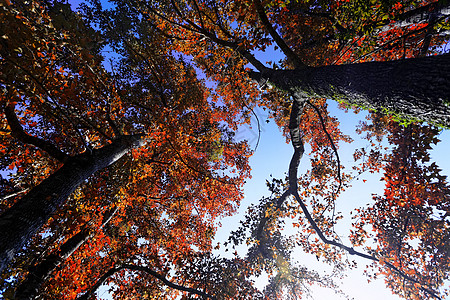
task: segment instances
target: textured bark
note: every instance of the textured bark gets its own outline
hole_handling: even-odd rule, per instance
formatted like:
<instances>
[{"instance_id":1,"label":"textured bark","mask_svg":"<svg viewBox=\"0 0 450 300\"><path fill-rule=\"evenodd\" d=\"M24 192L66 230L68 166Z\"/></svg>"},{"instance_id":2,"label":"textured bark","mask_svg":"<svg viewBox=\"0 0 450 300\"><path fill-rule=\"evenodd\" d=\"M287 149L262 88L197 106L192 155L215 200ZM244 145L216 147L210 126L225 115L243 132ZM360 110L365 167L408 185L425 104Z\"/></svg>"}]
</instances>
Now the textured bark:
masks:
<instances>
[{"instance_id":1,"label":"textured bark","mask_svg":"<svg viewBox=\"0 0 450 300\"><path fill-rule=\"evenodd\" d=\"M117 139L112 143L99 149L92 150L92 153L83 153L69 158L60 169L43 181L15 204L0 216L0 265L0 271L2 271L12 259L16 253L20 251L30 239L48 220L78 186L96 172L112 164L116 161L132 148L143 145L144 140L142 135L135 135L133 136L123 136Z\"/></svg>"},{"instance_id":2,"label":"textured bark","mask_svg":"<svg viewBox=\"0 0 450 300\"><path fill-rule=\"evenodd\" d=\"M385 62L372 62L356 64L320 67L314 68L310 67L296 70L268 70L261 73L251 71L250 76L262 84L268 81L279 88L291 92L297 97L301 98L315 97L332 99L368 109L374 109L385 113L398 114L407 119L411 118L424 121L443 126L450 127L450 109L448 105L450 101L450 54Z\"/></svg>"},{"instance_id":3,"label":"textured bark","mask_svg":"<svg viewBox=\"0 0 450 300\"><path fill-rule=\"evenodd\" d=\"M57 266L58 266L76 251L76 250L93 236L95 232L87 227L82 230L70 238L60 246L59 250L48 255L40 262L35 266L31 267L27 276L20 284L17 288L15 294L15 299L34 299L43 283L48 279ZM108 212L103 218L101 227L107 224L111 219L117 210L117 208Z\"/></svg>"}]
</instances>

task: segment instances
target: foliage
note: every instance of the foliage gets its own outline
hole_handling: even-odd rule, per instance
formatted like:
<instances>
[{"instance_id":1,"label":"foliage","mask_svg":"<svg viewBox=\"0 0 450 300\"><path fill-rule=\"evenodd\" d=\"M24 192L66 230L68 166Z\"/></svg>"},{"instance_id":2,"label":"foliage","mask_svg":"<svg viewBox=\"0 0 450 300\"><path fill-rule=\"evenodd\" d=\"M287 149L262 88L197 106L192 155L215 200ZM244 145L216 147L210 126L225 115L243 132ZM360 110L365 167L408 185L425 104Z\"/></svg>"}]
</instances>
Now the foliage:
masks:
<instances>
[{"instance_id":1,"label":"foliage","mask_svg":"<svg viewBox=\"0 0 450 300\"><path fill-rule=\"evenodd\" d=\"M137 259L154 262L155 270L167 271L171 264L198 249L202 251L211 249L216 217L233 213L242 196L241 187L249 171L247 160L250 153L245 142L235 142L227 126L234 125L233 111L221 109L209 101L209 94L202 82L196 79L196 72L185 60L168 55L169 49L144 32L153 43L138 45L136 37L117 49L123 57L108 66L97 47L91 48L104 38L66 4L55 2L51 4L31 1L2 4L2 60L2 110L11 107L25 133L39 138L65 154L73 155L106 145L116 136L126 134L145 133L148 141L145 147L134 150L116 164L92 177L72 196L17 258L11 268L4 272L2 283L6 295L11 295L13 287L27 275L27 266L39 264L43 257L55 251L76 233L87 228L94 234L54 271L50 279L41 290L41 296L53 298L67 297L74 298L112 265ZM11 121L2 117L2 168L12 170L13 174L5 179L5 184L21 191L37 185L61 165L49 152L18 138L11 126ZM102 225L106 213L114 207L119 209L110 222ZM20 195L2 201L2 210L7 210Z\"/></svg>"},{"instance_id":2,"label":"foliage","mask_svg":"<svg viewBox=\"0 0 450 300\"><path fill-rule=\"evenodd\" d=\"M1 180L2 211L7 211L23 194L37 186L73 157L111 144L119 137L143 133L147 142L144 146L130 151L116 163L94 174L78 188L2 274L2 290L7 298L52 257L59 257L36 287L43 298L67 298L88 297L103 282L112 283L113 297L244 299L274 299L303 297L310 284L318 284L340 292L332 278L324 277L292 262L291 252L297 246L334 266L336 273L354 265L344 254L358 255L373 261L376 274L384 274L392 291L404 297L437 298L441 295L439 288L448 277L448 220L432 218L435 209L448 212L448 185L435 163L429 163L431 144L436 142L437 129L419 124L401 126L378 114L360 129L370 140L371 150L357 149L355 159L365 158L356 168L356 175L365 171L384 172L385 194L374 198L373 206L357 210L357 221L350 237L353 246L345 246L333 228L342 216L335 209L335 200L348 187L353 176L340 164L338 143L353 141L339 129L339 121L329 114L325 98L310 96L309 89L287 80L282 90L262 79L260 87L252 80L251 68L258 70L262 78L278 71L311 72L336 65L392 61L440 53L442 45L448 42L448 15L440 10L446 7L445 1L362 1L358 0L310 1L247 0L233 1L164 0L158 1L114 1L106 8L97 0L85 4L75 13L67 3L56 1L1 1L0 74L2 119L0 126L0 168L12 173ZM272 195L251 206L240 228L231 235L228 245L246 244L249 250L245 257L221 258L211 254L217 218L233 214L242 198L242 186L250 173L248 144L234 140L233 131L249 121L256 105L267 109L295 149L286 180L274 179L267 184ZM258 54L273 48L281 50L286 58L265 63L257 59ZM298 176L298 166L305 151L303 143L308 143L311 169ZM252 277L267 273L271 281L263 292L253 286ZM283 231L288 225L298 229L297 234L286 238ZM389 150L381 144L385 133L392 146ZM373 235L376 240L376 248L366 245ZM77 245L68 247L77 235L82 238Z\"/></svg>"},{"instance_id":3,"label":"foliage","mask_svg":"<svg viewBox=\"0 0 450 300\"><path fill-rule=\"evenodd\" d=\"M377 241L377 247L368 251L375 251L386 260L405 271L408 275L420 282L426 282L429 287L442 285L448 277L449 254L447 245L449 225L445 219L449 204L449 187L445 176L441 175L441 171L435 163L430 161L430 153L431 145L440 141L437 137L439 131L433 127L415 124L405 127L388 120L381 118L381 122L388 122L382 125L387 132L389 142L393 148L391 152L383 156L375 151L370 154L365 167L373 169L379 164L383 165L385 186L384 195L374 195L374 203L365 209L359 210L354 217L357 221L352 238L354 244L362 245L368 237L374 237ZM414 282L406 282L390 269L380 267L380 272L388 277L390 288L406 298L415 299L421 299L427 296L423 291L417 289L418 284ZM375 117L378 122L377 127L364 124L360 129L368 133L368 138L373 140L375 129L380 127L380 118ZM373 233L366 230L370 223Z\"/></svg>"}]
</instances>

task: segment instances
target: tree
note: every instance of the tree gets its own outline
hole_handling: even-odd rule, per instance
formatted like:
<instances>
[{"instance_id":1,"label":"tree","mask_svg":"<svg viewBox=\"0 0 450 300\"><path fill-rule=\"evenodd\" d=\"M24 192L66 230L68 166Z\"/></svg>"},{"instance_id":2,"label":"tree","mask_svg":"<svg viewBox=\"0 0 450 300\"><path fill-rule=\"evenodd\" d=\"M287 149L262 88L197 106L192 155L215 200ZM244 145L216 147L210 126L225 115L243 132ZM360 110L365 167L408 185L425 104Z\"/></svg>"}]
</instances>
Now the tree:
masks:
<instances>
[{"instance_id":1,"label":"tree","mask_svg":"<svg viewBox=\"0 0 450 300\"><path fill-rule=\"evenodd\" d=\"M426 52L432 45L434 49L447 40L446 21L448 17L448 7L445 1L433 3L424 8L413 2L362 4L358 2L336 1L331 3L318 1L305 3L291 2L287 5L280 2L241 1L228 4L217 2L210 4L194 1L181 4L169 1L166 6L153 6L147 3L133 2L135 8L168 35L182 37L181 43L177 43L179 50L198 58L200 66L206 62L205 71L216 79L226 81L220 73L231 64L227 61L238 59L237 54L251 64L259 72L250 72L250 77L261 83L271 83L281 89L302 98L314 97L335 99L354 105L388 112L447 126L448 110L448 55L409 59L396 59L411 57L417 53L406 51L397 44L398 40L403 40L403 46ZM293 66L295 70L275 70L267 67L251 53L255 50L263 51L273 43L287 56L282 65L289 69ZM420 14L420 19L418 23L402 22ZM369 63L347 64L363 58ZM349 53L353 54L346 61L341 58ZM431 10L428 18L422 11ZM336 62L346 64L330 66ZM246 78L241 69L240 76ZM383 26L389 22L389 29ZM206 50L200 52L200 46ZM277 26L282 35L277 32Z\"/></svg>"},{"instance_id":2,"label":"tree","mask_svg":"<svg viewBox=\"0 0 450 300\"><path fill-rule=\"evenodd\" d=\"M35 266L31 267L25 280L23 280L17 288L15 293L15 297L21 299L27 299L31 298L38 293L41 285L47 280L48 280L55 268L63 262L84 243L90 238L92 238L93 234L89 228L83 228L81 231L71 237L61 245L59 250L55 253L48 254L44 259ZM108 223L114 215L117 210L117 208L105 215L102 221L101 228Z\"/></svg>"},{"instance_id":3,"label":"tree","mask_svg":"<svg viewBox=\"0 0 450 300\"><path fill-rule=\"evenodd\" d=\"M430 284L423 278L415 279L407 269L385 261L376 254L364 253L342 243L326 228L332 228L332 222L318 222L308 210L298 191L297 168L303 153L303 134L300 128L305 106L310 106L318 113L321 124L326 119L311 100L315 98L330 98L346 104L396 115L397 119L409 122L419 120L448 127L448 107L449 55L440 53L439 46L448 42L448 4L444 1L432 1L425 3L412 1L392 2L388 1L365 3L358 1L315 1L286 3L279 1L236 1L232 3L220 1L197 1L153 3L134 1L126 8L134 11L153 28L158 28L162 34L174 41L173 49L190 56L208 77L219 82L216 90L222 97L222 101L230 107L251 107L260 103L274 109L287 106L286 102L291 101L292 105L289 124L290 138L295 151L289 170L288 186L275 202L278 210L291 194L304 213L305 219L322 242L311 248L315 252L322 251L323 244L335 246L352 254L361 256L384 265L398 276L408 281L422 293L432 297L438 297L437 284ZM272 64L275 68L270 68L257 59L255 52L264 51L273 44L282 51L287 59ZM268 221L264 216L275 212L265 207L266 212L259 215L259 225L255 227L256 232L262 232ZM261 97L251 84L249 78L257 81L262 89L266 88ZM280 120L286 120L289 109L272 113ZM337 170L339 186L336 195L340 190L343 180L340 175L340 163L337 157ZM329 133L327 137L333 152L337 149ZM244 69L247 62L259 72ZM259 239L256 244L265 244L268 239ZM427 54L441 54L436 56L423 56ZM316 170L321 168L319 159ZM127 4L118 5L119 10Z\"/></svg>"},{"instance_id":4,"label":"tree","mask_svg":"<svg viewBox=\"0 0 450 300\"><path fill-rule=\"evenodd\" d=\"M339 218L334 212L334 201L352 177L343 172L338 153L338 141L351 141L339 130L337 120L328 115L324 98L331 98L347 104L397 114L399 119L413 118L448 126L448 54L422 57L427 54L441 54L439 47L448 41L448 7L445 0L422 3L407 0L399 2L323 1L292 2L276 1L116 1L112 9L103 9L99 0L76 14L65 4L54 2L4 3L1 10L5 35L1 37L3 104L1 164L17 172L1 182L8 190L5 216L11 211L27 212L12 205L26 199L62 170L76 171L66 164L80 157L92 157L128 138L146 139L147 144L124 153L113 165L89 169L78 183L69 178L66 183L73 190L80 185L70 198L59 196L61 210L51 210L52 217L40 215L42 226L21 237L15 251L22 251L3 275L9 293L35 270L45 270L52 278L38 282L40 296L52 298L88 296L103 282L114 282L114 296L187 297L185 292L209 298L297 297L304 292L303 284L317 282L336 289L332 281L291 263L290 250L294 243L340 268L351 263L342 259L343 253L361 256L374 262L385 273L394 292L439 298L439 285L448 274L430 280L439 264L448 262L445 255L422 267L421 272L411 272L410 266L415 260L430 257L426 251L413 252L414 259L407 260L403 245L396 254L393 250L403 239L413 213L427 214L418 203L400 210L401 202L392 197L411 185L410 181L396 180L394 172L402 166L404 150L391 152L397 166L390 166L387 160L370 167L379 171L382 165L388 178L404 184L399 188L389 186L390 193L376 199L376 205L368 212L360 212L366 222L374 224L381 248L369 252L355 248L365 234L363 225L357 225L352 246L341 242L333 227ZM256 104L268 109L287 135L294 149L287 179L268 182L272 195L250 210L244 226L231 236L232 243L249 243L248 257L229 260L213 257L210 253L217 217L232 213L242 196L240 189L249 172L247 144L233 141L231 130L248 121ZM273 45L280 48L287 58L269 67L257 59L257 53ZM273 275L264 293L255 291L249 278L263 271ZM304 142L311 144L312 153L311 170L299 177L298 167L305 150ZM441 223L435 226L413 225L415 230L445 239L448 229ZM291 240L282 236L283 217L293 217L299 236ZM420 195L411 193L411 198L430 196L445 209L447 199L428 185ZM119 56L107 69L99 48L105 43ZM216 83L211 90L204 85L191 63ZM406 224L404 230L393 231L377 220L379 216L393 224ZM432 141L432 131L424 130L426 139L417 139L423 149ZM57 268L44 266L50 258L59 263ZM389 215L381 209L388 206L400 213ZM117 212L106 225L106 214L116 208ZM26 239L38 230L25 249L21 249ZM409 167L419 173L423 168L410 163ZM398 283L399 279L409 282L404 289ZM429 171L436 179L437 169L433 167ZM394 252L396 261L385 260ZM414 177L421 185L424 178ZM257 71L248 69L249 62ZM77 240L84 243L71 246Z\"/></svg>"},{"instance_id":5,"label":"tree","mask_svg":"<svg viewBox=\"0 0 450 300\"><path fill-rule=\"evenodd\" d=\"M46 83L53 86L57 80L62 79L57 84L59 89L52 94L62 95L63 86L70 87L65 79L63 65L57 70L55 64L51 64L45 56L54 54L58 49L49 49L48 42L40 38L39 33L49 33L49 40L56 39L54 48L60 46L64 42L57 38L58 33L49 22L48 17L41 11L41 7L36 2L29 5L38 12L31 16L45 19L42 28L36 29L23 13L19 11L3 11L6 21L4 26L12 26L18 29L18 39L11 39L6 33L3 37L2 50L2 64L5 69L9 67L9 72L3 72L2 85L3 85L2 100L6 122L10 128L10 136L24 144L29 144L42 149L54 158L64 163L63 167L32 190L1 216L1 227L6 233L2 236L1 263L2 271L11 259L43 225L69 195L85 180L97 171L113 163L133 147L143 144L143 136L139 135L124 136L115 140L112 144L90 152L77 155L69 156L44 138L35 137L25 132L14 111L17 102L22 104L26 97L31 95L34 99L32 106L42 102L48 110L52 105L62 110L53 100L53 96L44 84L41 78L35 76L33 72L47 70L47 74L43 73L38 75L45 77L51 72L55 74L54 81ZM26 44L21 44L25 39L30 37L38 41L30 47ZM30 60L30 56L35 56L42 58L43 64ZM9 166L23 169L19 163L14 163ZM22 90L30 83L32 87L26 91ZM34 30L39 32L35 35L28 36ZM18 70L22 74L22 78L16 75ZM18 155L18 162L25 158Z\"/></svg>"},{"instance_id":6,"label":"tree","mask_svg":"<svg viewBox=\"0 0 450 300\"><path fill-rule=\"evenodd\" d=\"M393 148L391 153L384 156L372 151L372 159L368 159L365 168L372 168L380 163L383 165L385 186L384 195L374 195L374 204L359 211L355 217L358 221L354 232L355 244L361 244L366 239L374 235L377 240L377 251L386 261L395 262L397 267L404 269L409 275L421 280L431 286L440 286L448 277L448 249L445 241L448 237L449 232L445 214L449 209L449 188L448 183L435 162L430 163L431 158L428 152L432 145L439 141L437 137L439 132L436 128L415 124L405 127L399 125L385 117L381 117L375 114L372 123L377 126L365 124L360 129L368 133L368 139L374 140L378 129L384 127L388 134L388 139ZM391 270L386 269L380 272L386 274L392 289L406 298L417 299L426 298L426 293L414 289L415 282L402 283L402 278L398 278ZM367 223L373 227L373 232L367 232ZM364 155L360 151L359 160Z\"/></svg>"},{"instance_id":7,"label":"tree","mask_svg":"<svg viewBox=\"0 0 450 300\"><path fill-rule=\"evenodd\" d=\"M68 296L75 296L97 278L98 274L120 262L128 263L138 250L160 264L159 268L193 251L193 247L210 248L214 221L218 216L231 213L241 198L241 188L248 171L247 159L249 151L245 142L235 142L223 119L234 125L234 112L222 110L209 102L207 89L196 77L195 70L181 58L171 57L165 41L147 34L146 38L153 41L141 48L136 39L122 46L123 63L112 64L110 72L106 70L99 49L102 36L66 4L58 2L20 1L16 3L5 2L1 7L2 22L1 53L2 119L1 166L14 172L4 179L5 184L25 192L8 195L2 205L1 225L6 234L2 236L2 282L7 294L31 271L43 273L29 297L43 284L40 294L58 298L69 288ZM104 229L100 229L107 219L104 214L115 209L119 210ZM143 247L141 237L155 242L149 248ZM61 282L68 284L64 289L50 287ZM54 273L75 275L69 280ZM51 280L44 282L49 272L53 273ZM13 265L6 267L14 255ZM161 251L167 253L165 258L160 256ZM6 280L18 276L19 280Z\"/></svg>"}]
</instances>

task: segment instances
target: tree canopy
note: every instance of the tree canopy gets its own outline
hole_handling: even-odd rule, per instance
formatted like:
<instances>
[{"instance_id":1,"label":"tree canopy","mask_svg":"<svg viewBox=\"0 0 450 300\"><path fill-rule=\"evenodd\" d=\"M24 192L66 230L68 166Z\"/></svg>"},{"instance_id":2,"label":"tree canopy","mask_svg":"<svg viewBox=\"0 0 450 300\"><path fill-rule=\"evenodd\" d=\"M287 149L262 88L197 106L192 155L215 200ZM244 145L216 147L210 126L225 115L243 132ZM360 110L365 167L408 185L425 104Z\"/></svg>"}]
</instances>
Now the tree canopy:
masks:
<instances>
[{"instance_id":1,"label":"tree canopy","mask_svg":"<svg viewBox=\"0 0 450 300\"><path fill-rule=\"evenodd\" d=\"M449 39L449 1L367 1L353 0L313 1L131 0L104 2L93 0L83 4L76 11L66 1L0 1L0 61L1 111L0 136L1 200L0 230L1 288L4 298L31 299L90 299L101 284L111 283L114 298L296 299L306 294L308 284L318 284L341 292L332 277L325 277L292 261L292 251L296 246L338 269L355 267L346 254L367 258L375 274L385 276L388 288L405 299L440 299L449 293L445 285L450 273L449 241L450 186L429 153L441 128L450 126L450 56L444 52ZM267 110L295 150L285 178L268 181L269 195L250 207L239 228L231 234L224 246L230 249L242 244L248 247L247 253L225 258L213 254L213 241L219 218L234 214L243 196L243 185L250 174L248 159L252 152L247 142L233 137L240 125L249 124L256 106ZM342 216L334 210L338 197L363 172L381 173L385 186L384 195L374 195L367 208L355 208L355 221L347 243L333 228ZM330 114L326 100L339 102L342 109L370 111L369 117L356 130L368 140L369 148L355 149L353 171L344 168L339 157L339 143L351 143L353 139L339 129L339 120ZM285 57L268 62L257 59L261 53L279 49ZM306 150L305 143L310 151L310 169L303 174L297 172ZM270 281L263 291L255 288L253 277L266 273ZM289 238L283 233L288 219L298 234ZM436 210L447 213L439 218L433 216Z\"/></svg>"}]
</instances>

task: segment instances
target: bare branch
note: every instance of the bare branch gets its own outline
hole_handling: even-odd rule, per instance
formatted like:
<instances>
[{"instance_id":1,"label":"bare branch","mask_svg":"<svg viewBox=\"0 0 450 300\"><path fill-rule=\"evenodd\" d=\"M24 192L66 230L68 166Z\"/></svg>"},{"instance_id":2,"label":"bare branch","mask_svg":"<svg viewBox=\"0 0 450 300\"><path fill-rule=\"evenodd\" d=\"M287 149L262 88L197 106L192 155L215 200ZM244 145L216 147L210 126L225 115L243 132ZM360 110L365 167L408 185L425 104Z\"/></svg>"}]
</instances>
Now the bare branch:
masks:
<instances>
[{"instance_id":1,"label":"bare branch","mask_svg":"<svg viewBox=\"0 0 450 300\"><path fill-rule=\"evenodd\" d=\"M7 195L1 198L0 197L0 202L2 202L10 198L12 198L20 194L27 192L30 189L28 188L21 190L17 192L10 194Z\"/></svg>"},{"instance_id":2,"label":"bare branch","mask_svg":"<svg viewBox=\"0 0 450 300\"><path fill-rule=\"evenodd\" d=\"M256 151L258 147L260 140L261 134L261 130L260 121L257 115L254 111L254 110L250 108L250 109L252 113L255 117L257 122L258 130L258 137L256 145L254 151Z\"/></svg>"}]
</instances>

